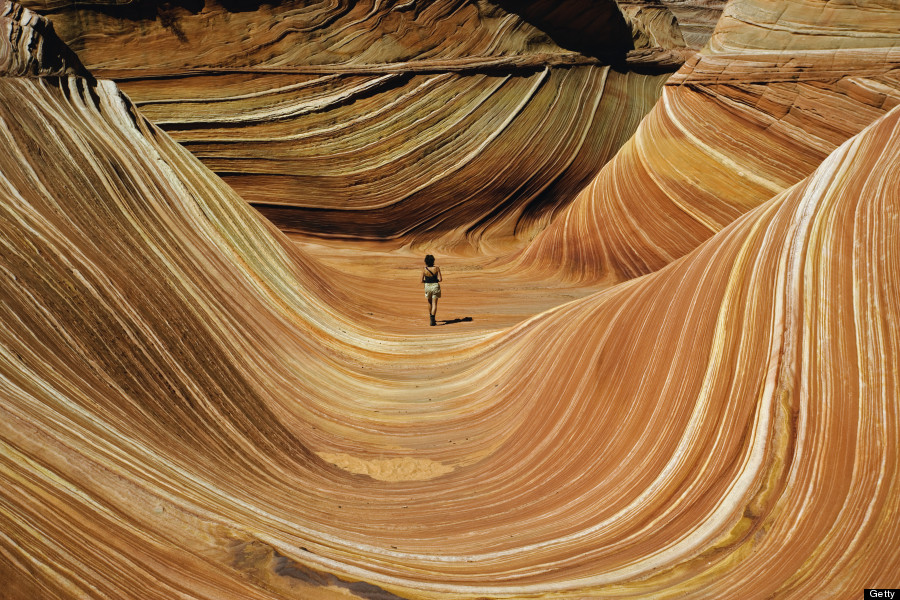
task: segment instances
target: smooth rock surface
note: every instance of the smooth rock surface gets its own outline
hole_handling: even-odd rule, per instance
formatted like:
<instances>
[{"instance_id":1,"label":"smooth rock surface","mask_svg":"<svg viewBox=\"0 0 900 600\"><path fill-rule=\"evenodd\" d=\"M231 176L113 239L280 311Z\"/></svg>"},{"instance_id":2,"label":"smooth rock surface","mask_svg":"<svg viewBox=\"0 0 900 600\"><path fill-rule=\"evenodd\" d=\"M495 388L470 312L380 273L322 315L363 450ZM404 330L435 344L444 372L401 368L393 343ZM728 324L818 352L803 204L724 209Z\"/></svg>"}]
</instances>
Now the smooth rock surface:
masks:
<instances>
[{"instance_id":1,"label":"smooth rock surface","mask_svg":"<svg viewBox=\"0 0 900 600\"><path fill-rule=\"evenodd\" d=\"M293 2L241 5L211 0L206 2L103 4L31 1L28 5L51 15L62 35L96 76L115 79L146 116L184 145L283 230L330 238L386 240L462 253L502 252L526 243L589 182L632 133L659 97L663 81L690 56L672 13L662 5L568 2L503 3L475 2Z\"/></svg>"},{"instance_id":2,"label":"smooth rock surface","mask_svg":"<svg viewBox=\"0 0 900 600\"><path fill-rule=\"evenodd\" d=\"M897 440L900 420L900 112L887 92L879 105L861 90L890 90L890 69L843 81L847 105L827 86L822 105L844 118L813 136L812 116L772 123L766 144L749 144L778 103L756 86L766 111L743 113L726 96L675 83L603 174L619 168L620 204L637 215L631 239L595 228L578 237L568 216L587 209L583 198L528 248L529 263L440 256L445 275L442 327L425 326L417 252L285 236L180 144L145 118L114 82L45 71L10 38L0 38L0 56L14 56L0 82L0 286L0 579L4 598L226 599L565 598L846 598L900 574L900 469ZM707 236L673 233L669 255L652 251L666 209L646 210L639 201L647 183L664 182L681 175L686 199L705 184L718 190L683 223L686 232L709 215ZM620 260L582 260L583 274L558 258L618 244L631 251ZM776 139L804 156L787 165ZM711 117L688 128L677 110ZM45 56L62 55L63 47L44 39ZM732 176L744 167L750 184Z\"/></svg>"},{"instance_id":3,"label":"smooth rock surface","mask_svg":"<svg viewBox=\"0 0 900 600\"><path fill-rule=\"evenodd\" d=\"M692 250L742 214L804 178L839 145L900 103L900 28L891 25L900 13L877 2L839 3L801 2L773 3L748 1L729 4L707 48L691 59L667 81L661 99L621 151L581 193L576 201L522 253L516 264L541 271L562 264L555 276L584 281L620 281L656 270Z\"/></svg>"}]
</instances>

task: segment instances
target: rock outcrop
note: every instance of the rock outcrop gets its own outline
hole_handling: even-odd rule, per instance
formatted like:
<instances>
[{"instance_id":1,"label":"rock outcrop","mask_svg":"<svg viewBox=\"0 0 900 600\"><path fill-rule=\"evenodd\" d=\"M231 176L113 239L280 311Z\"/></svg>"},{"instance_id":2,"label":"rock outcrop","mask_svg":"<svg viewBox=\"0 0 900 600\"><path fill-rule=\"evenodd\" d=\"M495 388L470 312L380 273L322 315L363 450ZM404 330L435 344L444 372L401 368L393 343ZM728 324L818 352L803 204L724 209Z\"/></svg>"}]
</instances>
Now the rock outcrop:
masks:
<instances>
[{"instance_id":1,"label":"rock outcrop","mask_svg":"<svg viewBox=\"0 0 900 600\"><path fill-rule=\"evenodd\" d=\"M651 272L687 253L747 211L807 176L837 146L900 103L900 29L895 25L900 11L886 10L880 2L857 3L853 8L826 3L775 3L747 1L730 4L707 49L688 61L666 84L661 99L617 157L608 164L565 213L525 251L519 264L536 266L540 273L547 265L564 264L560 276L580 280L619 281Z\"/></svg>"},{"instance_id":2,"label":"rock outcrop","mask_svg":"<svg viewBox=\"0 0 900 600\"><path fill-rule=\"evenodd\" d=\"M88 75L78 58L56 35L51 22L47 19L16 4L5 2L0 6L0 32L2 39L0 46L0 76L49 76Z\"/></svg>"},{"instance_id":3,"label":"rock outcrop","mask_svg":"<svg viewBox=\"0 0 900 600\"><path fill-rule=\"evenodd\" d=\"M569 598L850 597L899 573L900 464L896 440L900 421L900 107L873 109L871 122L841 142L827 129L818 165L771 167L785 159L776 146L747 150L750 181L773 188L768 199L752 201L730 221L652 273L609 286L497 330L385 331L379 324L384 313L396 320L424 303L395 294L400 282L376 267L367 278L328 267L295 246L193 155L145 118L113 81L61 73L8 48L17 38L1 38L0 55L18 57L0 80L0 361L0 579L4 598L228 599ZM687 148L667 128L675 101L722 116L729 113L698 86L674 85L612 165L640 157L653 183L662 160ZM528 265L553 276L552 254L585 247L570 237ZM712 122L706 124L709 171L726 164ZM635 153L655 130L674 153ZM723 213L751 196L736 184ZM636 262L650 245L632 245ZM638 224L653 232L649 210Z\"/></svg>"},{"instance_id":4,"label":"rock outcrop","mask_svg":"<svg viewBox=\"0 0 900 600\"><path fill-rule=\"evenodd\" d=\"M699 49L706 45L720 18L726 4L725 0L660 0L674 14L679 24L679 28L687 46L694 49Z\"/></svg>"},{"instance_id":5,"label":"rock outcrop","mask_svg":"<svg viewBox=\"0 0 900 600\"><path fill-rule=\"evenodd\" d=\"M33 1L30 5L53 14L57 27L95 75L116 80L146 116L173 136L282 229L325 237L394 241L456 250L504 251L528 241L589 182L632 133L659 96L662 81L685 61L684 43L671 13L664 6L620 8L613 2L516 3L460 2L293 2L241 5L210 0L206 2L100 4Z\"/></svg>"}]
</instances>

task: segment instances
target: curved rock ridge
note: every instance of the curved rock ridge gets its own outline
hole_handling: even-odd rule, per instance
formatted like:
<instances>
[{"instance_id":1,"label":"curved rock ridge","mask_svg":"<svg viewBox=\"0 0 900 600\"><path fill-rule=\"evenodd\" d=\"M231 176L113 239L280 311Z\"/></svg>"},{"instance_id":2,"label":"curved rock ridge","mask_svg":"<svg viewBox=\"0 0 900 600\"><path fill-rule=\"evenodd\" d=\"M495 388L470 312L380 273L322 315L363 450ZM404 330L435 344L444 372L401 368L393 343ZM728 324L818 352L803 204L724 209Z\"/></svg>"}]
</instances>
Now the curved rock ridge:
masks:
<instances>
[{"instance_id":1,"label":"curved rock ridge","mask_svg":"<svg viewBox=\"0 0 900 600\"><path fill-rule=\"evenodd\" d=\"M865 126L841 144L833 124L818 134L825 156L767 171L764 149L746 150L748 179L770 195L648 275L601 288L495 332L473 327L385 330L384 318L399 322L422 303L396 294L416 266L396 276L376 267L366 276L330 268L301 250L171 137L149 122L111 80L53 76L0 78L0 366L0 576L4 598L228 599L565 598L848 597L899 572L900 402L900 110L886 93ZM678 122L674 108L727 114L701 86L667 86L663 111L654 111L619 157L664 165L666 134L652 155L646 140ZM858 113L893 76L889 69L879 76L840 82ZM708 122L704 150L721 161L725 133ZM794 131L781 139L800 148L813 120L808 115ZM715 162L700 161L694 180L702 178ZM653 232L649 212L632 222ZM784 154L773 145L768 163L784 162ZM546 252L580 246L571 237Z\"/></svg>"},{"instance_id":2,"label":"curved rock ridge","mask_svg":"<svg viewBox=\"0 0 900 600\"><path fill-rule=\"evenodd\" d=\"M762 203L810 173L837 146L897 105L900 99L900 29L882 28L880 23L870 23L878 13L887 23L900 17L900 11L877 2L861 3L859 11L839 10L840 20L831 9L799 11L796 3L787 3L782 20L768 26L770 14L756 7L769 4L748 2L729 5L730 13L761 19L736 29L726 23L718 27L709 47L693 58L668 80L660 101L642 123L637 132L564 213L526 249L517 262L541 272L553 264L564 264L560 277L585 281L618 281L651 272L692 250L747 210ZM767 28L820 32L818 49L789 43L787 34L761 36L753 48L740 49L750 32ZM848 19L858 20L859 41L855 47Z\"/></svg>"},{"instance_id":3,"label":"curved rock ridge","mask_svg":"<svg viewBox=\"0 0 900 600\"><path fill-rule=\"evenodd\" d=\"M566 64L627 64L627 51L637 48L673 49L686 46L675 11L704 5L715 13L718 0L697 3L651 0L604 0L597 2L566 0L562 2L468 1L313 2L283 1L275 7L262 3L236 4L227 0L171 3L155 2L86 2L26 0L24 6L53 15L65 39L97 76L127 78L130 70L144 75L227 70L278 70L308 72L379 68L458 69ZM716 20L708 21L710 32Z\"/></svg>"},{"instance_id":4,"label":"curved rock ridge","mask_svg":"<svg viewBox=\"0 0 900 600\"><path fill-rule=\"evenodd\" d=\"M634 48L660 47L667 48L680 48L686 46L678 21L673 12L661 2L657 3L647 2L633 2L619 1L619 6L627 22L631 25Z\"/></svg>"},{"instance_id":5,"label":"curved rock ridge","mask_svg":"<svg viewBox=\"0 0 900 600\"><path fill-rule=\"evenodd\" d=\"M846 50L860 48L877 48L895 47L900 24L900 14L895 3L881 0L867 0L859 2L835 2L827 0L746 0L727 4L708 44L708 54L742 53L747 51L780 49L788 53L816 50Z\"/></svg>"},{"instance_id":6,"label":"curved rock ridge","mask_svg":"<svg viewBox=\"0 0 900 600\"><path fill-rule=\"evenodd\" d=\"M570 69L544 69L528 75L454 74L328 76L303 78L269 77L265 85L257 78L206 78L187 81L179 99L137 100L141 110L199 158L282 229L319 235L432 244L448 250L457 245L503 249L543 228L561 202L573 197L625 141L654 102L665 77L621 73L606 67L581 67ZM143 99L154 92L136 82L127 87L129 94ZM208 91L210 85L219 85L212 99Z\"/></svg>"},{"instance_id":7,"label":"curved rock ridge","mask_svg":"<svg viewBox=\"0 0 900 600\"><path fill-rule=\"evenodd\" d=\"M900 468L897 455L900 291L900 107L827 156L811 176L735 221L687 256L660 270L540 314L507 331L405 337L380 333L363 314L368 305L347 291L354 283L306 258L182 148L142 118L109 80L2 78L0 87L0 175L0 502L0 568L10 597L226 598L564 598L649 596L663 598L849 596L900 568L897 553Z\"/></svg>"},{"instance_id":8,"label":"curved rock ridge","mask_svg":"<svg viewBox=\"0 0 900 600\"><path fill-rule=\"evenodd\" d=\"M726 0L661 0L664 5L675 15L685 43L689 48L700 49L708 42L720 18L726 4Z\"/></svg>"},{"instance_id":9,"label":"curved rock ridge","mask_svg":"<svg viewBox=\"0 0 900 600\"><path fill-rule=\"evenodd\" d=\"M264 3L239 3L212 0L199 3L126 3L110 7L78 2L57 3L25 2L32 9L50 11L61 35L97 77L123 77L132 71L139 76L226 70L282 70L293 72L319 68L347 70L394 64L406 67L411 61L446 68L458 61L458 67L505 65L504 57L526 64L597 62L556 44L543 32L522 19L487 2L422 1L304 2L295 0L279 3L277 8ZM621 55L627 50L624 21L621 35L609 35L603 52ZM614 2L602 2L611 14L616 10Z\"/></svg>"},{"instance_id":10,"label":"curved rock ridge","mask_svg":"<svg viewBox=\"0 0 900 600\"><path fill-rule=\"evenodd\" d=\"M659 96L664 78L682 64L686 52L677 25L663 6L629 5L640 47L633 50L632 28L615 2L506 3L522 12L522 16L489 2L293 2L239 6L226 2L160 4L151 2L112 7L78 3L30 3L48 12L62 34L97 76L114 78L148 118L161 126L284 230L322 237L391 241L396 245L427 245L448 252L505 252L522 246L586 185L622 145Z\"/></svg>"},{"instance_id":11,"label":"curved rock ridge","mask_svg":"<svg viewBox=\"0 0 900 600\"><path fill-rule=\"evenodd\" d=\"M632 41L635 48L627 53L626 63L630 68L639 69L649 67L665 72L675 70L683 64L686 58L693 56L694 52L688 48L679 23L674 13L662 2L635 1L637 2L618 1L619 8L632 30Z\"/></svg>"},{"instance_id":12,"label":"curved rock ridge","mask_svg":"<svg viewBox=\"0 0 900 600\"><path fill-rule=\"evenodd\" d=\"M75 54L56 36L51 21L17 4L4 0L0 5L0 76L52 76L87 75L86 71Z\"/></svg>"}]
</instances>

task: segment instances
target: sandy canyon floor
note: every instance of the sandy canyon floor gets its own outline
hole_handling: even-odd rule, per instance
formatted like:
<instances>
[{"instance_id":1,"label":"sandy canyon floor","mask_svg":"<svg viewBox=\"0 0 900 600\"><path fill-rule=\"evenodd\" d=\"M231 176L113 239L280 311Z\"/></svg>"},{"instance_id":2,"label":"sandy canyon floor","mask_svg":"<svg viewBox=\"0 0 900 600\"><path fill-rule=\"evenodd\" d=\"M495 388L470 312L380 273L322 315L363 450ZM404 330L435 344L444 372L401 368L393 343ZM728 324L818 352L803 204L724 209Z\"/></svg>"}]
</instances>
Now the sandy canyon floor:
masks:
<instances>
[{"instance_id":1,"label":"sandy canyon floor","mask_svg":"<svg viewBox=\"0 0 900 600\"><path fill-rule=\"evenodd\" d=\"M356 308L367 316L367 325L379 332L404 335L421 342L430 338L439 344L441 337L495 331L507 328L551 308L605 289L602 285L580 286L530 278L504 267L504 257L478 256L448 256L437 259L444 277L436 327L429 327L428 308L420 281L424 252L392 248L388 245L314 239L290 233L288 238L302 251L322 263L354 278L357 286L364 296Z\"/></svg>"}]
</instances>

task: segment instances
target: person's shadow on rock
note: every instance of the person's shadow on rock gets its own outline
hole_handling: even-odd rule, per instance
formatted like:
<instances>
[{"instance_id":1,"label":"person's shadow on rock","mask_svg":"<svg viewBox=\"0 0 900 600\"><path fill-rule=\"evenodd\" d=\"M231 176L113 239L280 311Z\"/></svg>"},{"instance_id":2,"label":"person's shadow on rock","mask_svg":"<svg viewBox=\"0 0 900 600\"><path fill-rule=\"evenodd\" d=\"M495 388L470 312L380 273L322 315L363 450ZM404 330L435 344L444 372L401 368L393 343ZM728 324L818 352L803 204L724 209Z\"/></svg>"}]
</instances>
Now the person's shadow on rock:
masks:
<instances>
[{"instance_id":1,"label":"person's shadow on rock","mask_svg":"<svg viewBox=\"0 0 900 600\"><path fill-rule=\"evenodd\" d=\"M473 317L465 317L461 318L457 318L448 320L442 320L438 323L441 325L446 325L458 323L463 322L469 322L473 321Z\"/></svg>"}]
</instances>

